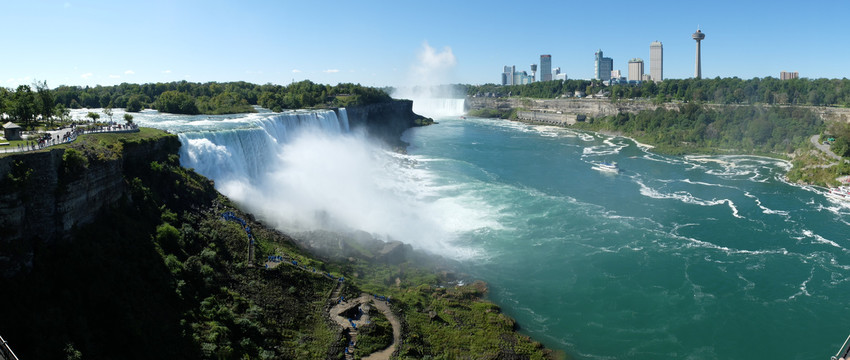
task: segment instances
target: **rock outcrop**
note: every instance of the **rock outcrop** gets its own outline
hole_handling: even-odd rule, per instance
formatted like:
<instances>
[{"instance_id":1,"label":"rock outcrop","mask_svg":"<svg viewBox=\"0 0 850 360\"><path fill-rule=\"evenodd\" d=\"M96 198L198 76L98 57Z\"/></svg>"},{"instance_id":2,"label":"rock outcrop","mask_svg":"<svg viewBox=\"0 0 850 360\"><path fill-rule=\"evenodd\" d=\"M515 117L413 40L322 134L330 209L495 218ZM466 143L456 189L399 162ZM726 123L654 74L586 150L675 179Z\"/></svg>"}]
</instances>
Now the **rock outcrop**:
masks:
<instances>
[{"instance_id":1,"label":"rock outcrop","mask_svg":"<svg viewBox=\"0 0 850 360\"><path fill-rule=\"evenodd\" d=\"M347 107L346 109L351 129L365 128L368 133L385 141L392 144L398 143L401 135L404 131L412 127L416 126L416 119L423 118L412 111L413 103L411 100L394 100L389 102L359 106Z\"/></svg>"}]
</instances>

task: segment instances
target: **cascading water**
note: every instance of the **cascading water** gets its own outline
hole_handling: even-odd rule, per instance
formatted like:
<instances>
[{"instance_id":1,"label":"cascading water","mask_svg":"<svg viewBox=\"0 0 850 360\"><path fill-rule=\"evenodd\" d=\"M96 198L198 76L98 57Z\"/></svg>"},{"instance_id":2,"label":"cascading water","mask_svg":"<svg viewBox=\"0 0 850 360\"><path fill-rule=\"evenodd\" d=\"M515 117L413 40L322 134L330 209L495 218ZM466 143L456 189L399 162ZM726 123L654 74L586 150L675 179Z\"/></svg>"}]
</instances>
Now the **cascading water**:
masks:
<instances>
[{"instance_id":1,"label":"cascading water","mask_svg":"<svg viewBox=\"0 0 850 360\"><path fill-rule=\"evenodd\" d=\"M457 257L471 256L470 252L451 244L456 234L499 225L490 216L494 211L464 188L449 188L433 185L429 171L417 166L419 159L393 152L364 133L350 130L346 109L340 109L336 112L329 110L223 116L191 116L160 114L155 112L137 114L136 123L177 133L181 143L181 163L214 180L218 190L271 225L288 232L320 229L346 231L358 230L367 232L378 238L400 240L418 247ZM451 106L462 107L462 99Z\"/></svg>"},{"instance_id":2,"label":"cascading water","mask_svg":"<svg viewBox=\"0 0 850 360\"><path fill-rule=\"evenodd\" d=\"M460 116L465 114L465 99L449 98L415 98L413 104L413 112L432 118L455 117Z\"/></svg>"},{"instance_id":3,"label":"cascading water","mask_svg":"<svg viewBox=\"0 0 850 360\"><path fill-rule=\"evenodd\" d=\"M202 122L195 131L180 132L178 136L183 144L181 148L181 159L182 165L196 169L199 173L218 181L228 181L236 179L252 180L261 176L280 154L280 145L292 141L299 132L310 131L317 131L333 134L340 134L349 132L348 118L345 109L339 109L340 117L333 111L300 111L280 114L254 119L240 127L233 129L220 129L208 122Z\"/></svg>"}]
</instances>

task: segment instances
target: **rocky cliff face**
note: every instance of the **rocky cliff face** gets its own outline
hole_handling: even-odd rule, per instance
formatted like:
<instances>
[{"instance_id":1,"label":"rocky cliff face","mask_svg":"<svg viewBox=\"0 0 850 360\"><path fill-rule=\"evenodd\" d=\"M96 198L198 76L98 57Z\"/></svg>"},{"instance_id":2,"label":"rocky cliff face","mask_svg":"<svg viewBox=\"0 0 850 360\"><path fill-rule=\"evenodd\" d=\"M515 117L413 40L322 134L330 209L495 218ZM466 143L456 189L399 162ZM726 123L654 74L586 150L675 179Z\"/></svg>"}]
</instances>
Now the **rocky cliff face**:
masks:
<instances>
[{"instance_id":1,"label":"rocky cliff face","mask_svg":"<svg viewBox=\"0 0 850 360\"><path fill-rule=\"evenodd\" d=\"M583 115L594 118L613 115L620 113L635 113L646 110L654 110L659 107L667 110L678 109L681 103L665 103L657 106L648 101L636 101L622 100L615 102L605 99L544 99L468 97L466 101L467 106L470 110L485 109L510 109L519 108L527 110L519 114L520 119L525 120L556 123L568 123L577 115ZM850 122L850 109L830 107L809 107L825 121L833 121ZM748 106L746 105L714 104L704 104L710 108L718 108L734 106ZM786 105L773 105L777 106L788 106Z\"/></svg>"},{"instance_id":2,"label":"rocky cliff face","mask_svg":"<svg viewBox=\"0 0 850 360\"><path fill-rule=\"evenodd\" d=\"M31 267L33 254L40 247L55 241L67 239L75 226L92 222L98 215L127 195L128 188L124 169L146 166L152 161L162 161L171 150L174 154L180 143L175 136L168 135L144 143L125 146L121 156L114 159L102 160L90 157L87 166L70 172L62 159L67 150L59 148L43 151L10 155L0 158L0 235L0 276L7 277Z\"/></svg>"},{"instance_id":3,"label":"rocky cliff face","mask_svg":"<svg viewBox=\"0 0 850 360\"><path fill-rule=\"evenodd\" d=\"M599 117L613 115L623 112L637 112L645 110L653 110L658 107L649 102L637 101L621 101L613 103L609 100L601 99L539 99L517 98L492 98L470 97L466 102L469 109L501 109L522 108L532 112L577 115L585 115L589 117ZM676 104L667 103L660 106L666 108L678 108Z\"/></svg>"},{"instance_id":4,"label":"rocky cliff face","mask_svg":"<svg viewBox=\"0 0 850 360\"><path fill-rule=\"evenodd\" d=\"M411 100L393 100L392 102L350 107L346 108L350 126L352 129L361 128L365 128L368 133L384 140L390 143L397 143L402 133L409 128L416 126L415 120L422 117L414 113L412 109L413 103Z\"/></svg>"}]
</instances>

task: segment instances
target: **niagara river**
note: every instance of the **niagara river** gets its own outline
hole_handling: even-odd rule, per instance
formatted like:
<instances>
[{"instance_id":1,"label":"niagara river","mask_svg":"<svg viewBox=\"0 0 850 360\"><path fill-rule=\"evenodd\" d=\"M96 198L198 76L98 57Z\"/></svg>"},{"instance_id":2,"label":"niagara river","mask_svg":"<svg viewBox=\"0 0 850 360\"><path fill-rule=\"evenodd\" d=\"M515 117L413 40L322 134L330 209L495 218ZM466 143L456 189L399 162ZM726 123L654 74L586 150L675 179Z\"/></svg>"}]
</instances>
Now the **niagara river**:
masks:
<instances>
[{"instance_id":1,"label":"niagara river","mask_svg":"<svg viewBox=\"0 0 850 360\"><path fill-rule=\"evenodd\" d=\"M782 177L791 165L784 161L752 156L662 156L627 138L510 121L446 116L436 119L440 124L409 129L401 138L409 144L406 155L394 152L348 125L344 109L222 116L167 115L149 111L136 115L136 123L177 133L182 143L181 163L214 180L219 191L284 232L324 227L362 230L384 239L395 239L461 262L463 271L490 284L488 298L517 320L522 332L576 359L661 359L826 358L834 353L850 331L839 319L850 310L846 297L850 288L850 207L827 200L820 188L787 184ZM599 162L617 162L620 173L602 172L591 168Z\"/></svg>"}]
</instances>

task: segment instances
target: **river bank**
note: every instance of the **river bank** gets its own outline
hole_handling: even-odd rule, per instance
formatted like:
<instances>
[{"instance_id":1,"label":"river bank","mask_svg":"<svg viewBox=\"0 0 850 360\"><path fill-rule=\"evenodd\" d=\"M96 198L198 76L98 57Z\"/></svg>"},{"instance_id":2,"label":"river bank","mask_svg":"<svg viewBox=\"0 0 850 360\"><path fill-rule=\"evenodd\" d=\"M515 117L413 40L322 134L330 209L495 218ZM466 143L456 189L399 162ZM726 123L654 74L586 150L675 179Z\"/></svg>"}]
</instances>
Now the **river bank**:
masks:
<instances>
[{"instance_id":1,"label":"river bank","mask_svg":"<svg viewBox=\"0 0 850 360\"><path fill-rule=\"evenodd\" d=\"M829 152L820 152L807 140L814 135L822 133L829 121L847 121L850 109L818 107L762 106L680 103L653 104L647 101L624 101L612 102L599 99L553 99L549 100L506 98L470 99L469 109L476 113L504 116L510 112L512 120L536 124L560 126L628 137L657 153L671 155L748 155L763 156L791 161L793 165L787 176L789 182L833 187L839 183L834 178L850 173L850 167L832 166L827 157ZM480 109L487 106L496 106L489 111Z\"/></svg>"}]
</instances>

